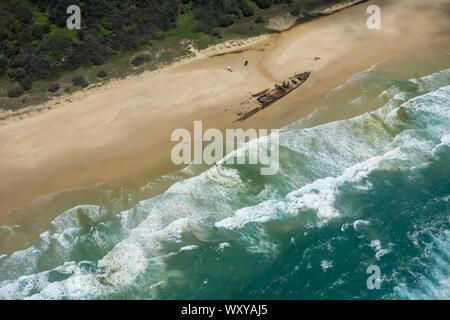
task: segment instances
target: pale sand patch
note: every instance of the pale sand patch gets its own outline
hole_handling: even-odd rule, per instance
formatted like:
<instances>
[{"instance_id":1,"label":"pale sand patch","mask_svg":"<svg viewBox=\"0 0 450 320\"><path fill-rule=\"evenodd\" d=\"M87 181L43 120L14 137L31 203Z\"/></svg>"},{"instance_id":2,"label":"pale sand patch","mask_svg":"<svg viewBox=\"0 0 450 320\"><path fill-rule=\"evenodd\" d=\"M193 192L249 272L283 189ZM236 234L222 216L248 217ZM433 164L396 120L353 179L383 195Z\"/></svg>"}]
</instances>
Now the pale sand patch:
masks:
<instances>
[{"instance_id":1,"label":"pale sand patch","mask_svg":"<svg viewBox=\"0 0 450 320\"><path fill-rule=\"evenodd\" d=\"M379 61L437 43L449 44L448 8L446 0L398 0L394 1L378 0L355 6L332 15L294 28L284 33L263 37L243 48L236 43L227 43L197 54L196 58L176 64L165 69L118 81L73 97L73 102L61 102L60 107L0 127L0 217L15 208L35 198L65 189L114 181L152 171L156 176L174 169L170 160L170 137L173 130L182 127L191 129L195 120L204 120L204 127L229 128L235 119L240 103L249 93L271 87L274 81L281 81L296 72L311 71L311 77L301 88L238 126L272 128L286 124L286 113L310 99L342 84L352 75L368 68ZM382 7L382 29L377 31L366 29L366 7L372 3ZM312 111L310 107L304 107L297 115L305 115ZM314 61L315 55L321 55L324 60ZM224 69L229 65L235 69L232 73ZM250 61L248 68L243 66L245 59Z\"/></svg>"},{"instance_id":2,"label":"pale sand patch","mask_svg":"<svg viewBox=\"0 0 450 320\"><path fill-rule=\"evenodd\" d=\"M284 16L280 16L272 18L268 21L266 28L269 29L277 31L285 31L289 29L294 26L298 18L292 15L288 12Z\"/></svg>"}]
</instances>

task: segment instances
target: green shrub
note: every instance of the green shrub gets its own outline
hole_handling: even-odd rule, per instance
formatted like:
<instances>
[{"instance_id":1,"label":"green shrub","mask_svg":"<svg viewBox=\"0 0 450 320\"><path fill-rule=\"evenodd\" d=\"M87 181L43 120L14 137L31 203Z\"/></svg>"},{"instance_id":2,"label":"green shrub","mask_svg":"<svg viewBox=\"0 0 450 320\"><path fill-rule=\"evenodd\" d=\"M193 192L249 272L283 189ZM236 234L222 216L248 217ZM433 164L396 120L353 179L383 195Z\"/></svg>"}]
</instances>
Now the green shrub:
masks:
<instances>
[{"instance_id":1,"label":"green shrub","mask_svg":"<svg viewBox=\"0 0 450 320\"><path fill-rule=\"evenodd\" d=\"M22 87L25 91L29 91L32 87L32 82L29 78L25 78L20 81L21 88Z\"/></svg>"},{"instance_id":2,"label":"green shrub","mask_svg":"<svg viewBox=\"0 0 450 320\"><path fill-rule=\"evenodd\" d=\"M155 40L164 40L165 38L165 33L162 31L157 31L153 33L152 34L151 38Z\"/></svg>"},{"instance_id":3,"label":"green shrub","mask_svg":"<svg viewBox=\"0 0 450 320\"><path fill-rule=\"evenodd\" d=\"M150 56L149 54L145 54L141 53L132 59L131 63L136 67L146 62L150 61Z\"/></svg>"},{"instance_id":4,"label":"green shrub","mask_svg":"<svg viewBox=\"0 0 450 320\"><path fill-rule=\"evenodd\" d=\"M21 96L24 92L22 88L17 86L13 88L8 91L8 97L12 98L16 98Z\"/></svg>"},{"instance_id":5,"label":"green shrub","mask_svg":"<svg viewBox=\"0 0 450 320\"><path fill-rule=\"evenodd\" d=\"M197 22L193 24L192 31L197 32L202 32L206 34L207 34L211 33L213 29L212 28L211 26L206 24L202 22Z\"/></svg>"},{"instance_id":6,"label":"green shrub","mask_svg":"<svg viewBox=\"0 0 450 320\"><path fill-rule=\"evenodd\" d=\"M222 27L226 27L231 25L235 22L235 18L236 19L234 15L231 15L227 14L229 15L224 15L220 17L218 21L219 21L219 25Z\"/></svg>"},{"instance_id":7,"label":"green shrub","mask_svg":"<svg viewBox=\"0 0 450 320\"><path fill-rule=\"evenodd\" d=\"M100 70L97 74L97 77L102 78L106 77L107 75L107 74L104 70Z\"/></svg>"},{"instance_id":8,"label":"green shrub","mask_svg":"<svg viewBox=\"0 0 450 320\"><path fill-rule=\"evenodd\" d=\"M259 8L264 9L269 8L271 4L271 1L269 0L253 0L257 5Z\"/></svg>"},{"instance_id":9,"label":"green shrub","mask_svg":"<svg viewBox=\"0 0 450 320\"><path fill-rule=\"evenodd\" d=\"M259 24L261 23L265 23L266 21L264 17L258 16L255 18L255 23Z\"/></svg>"},{"instance_id":10,"label":"green shrub","mask_svg":"<svg viewBox=\"0 0 450 320\"><path fill-rule=\"evenodd\" d=\"M230 8L227 12L227 14L230 14L235 16L237 20L238 18L239 20L240 15L240 11L238 7L232 7L234 8Z\"/></svg>"},{"instance_id":11,"label":"green shrub","mask_svg":"<svg viewBox=\"0 0 450 320\"><path fill-rule=\"evenodd\" d=\"M243 16L248 17L252 16L254 15L254 11L252 7L250 6L246 0L245 0L240 3L239 8L241 9Z\"/></svg>"},{"instance_id":12,"label":"green shrub","mask_svg":"<svg viewBox=\"0 0 450 320\"><path fill-rule=\"evenodd\" d=\"M8 75L9 77L18 81L23 80L26 75L26 70L23 68L18 67L20 68L15 68L13 69L9 68L8 71Z\"/></svg>"},{"instance_id":13,"label":"green shrub","mask_svg":"<svg viewBox=\"0 0 450 320\"><path fill-rule=\"evenodd\" d=\"M75 76L72 80L73 85L80 86L83 88L86 88L89 84L89 83L83 76L79 75L80 76Z\"/></svg>"},{"instance_id":14,"label":"green shrub","mask_svg":"<svg viewBox=\"0 0 450 320\"><path fill-rule=\"evenodd\" d=\"M60 87L59 83L52 83L48 89L49 92L55 92L59 90L60 88Z\"/></svg>"},{"instance_id":15,"label":"green shrub","mask_svg":"<svg viewBox=\"0 0 450 320\"><path fill-rule=\"evenodd\" d=\"M8 61L7 57L6 57L2 55L1 57L0 55L0 77L3 77L6 72L8 63Z\"/></svg>"},{"instance_id":16,"label":"green shrub","mask_svg":"<svg viewBox=\"0 0 450 320\"><path fill-rule=\"evenodd\" d=\"M214 28L211 34L213 34L211 35L218 38L222 38L222 33L219 31L221 30L215 29Z\"/></svg>"}]
</instances>

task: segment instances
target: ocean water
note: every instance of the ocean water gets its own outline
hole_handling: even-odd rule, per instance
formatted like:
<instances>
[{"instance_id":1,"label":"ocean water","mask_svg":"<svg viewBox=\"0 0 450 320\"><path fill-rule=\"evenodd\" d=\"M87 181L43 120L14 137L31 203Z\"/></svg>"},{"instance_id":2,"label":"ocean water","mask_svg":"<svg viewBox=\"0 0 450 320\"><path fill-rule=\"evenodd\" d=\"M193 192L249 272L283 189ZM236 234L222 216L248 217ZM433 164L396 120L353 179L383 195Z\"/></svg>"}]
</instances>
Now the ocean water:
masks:
<instances>
[{"instance_id":1,"label":"ocean water","mask_svg":"<svg viewBox=\"0 0 450 320\"><path fill-rule=\"evenodd\" d=\"M426 75L398 81L394 75L379 74L381 65L351 78L347 84L330 92L319 110L280 129L280 171L274 176L261 176L259 165L218 165L200 169L192 167L143 186L153 194L123 210L117 205L81 205L58 213L36 239L11 252L0 254L0 299L338 299L450 299L450 69L442 68ZM0 226L0 240L3 248L20 236L20 229L31 230L32 226ZM350 119L321 124L323 113L356 112ZM380 288L371 290L367 287L369 265L380 269ZM113 195L110 203L123 202L129 195ZM343 90L352 90L356 97L343 99ZM241 148L252 148L262 141L254 141Z\"/></svg>"}]
</instances>

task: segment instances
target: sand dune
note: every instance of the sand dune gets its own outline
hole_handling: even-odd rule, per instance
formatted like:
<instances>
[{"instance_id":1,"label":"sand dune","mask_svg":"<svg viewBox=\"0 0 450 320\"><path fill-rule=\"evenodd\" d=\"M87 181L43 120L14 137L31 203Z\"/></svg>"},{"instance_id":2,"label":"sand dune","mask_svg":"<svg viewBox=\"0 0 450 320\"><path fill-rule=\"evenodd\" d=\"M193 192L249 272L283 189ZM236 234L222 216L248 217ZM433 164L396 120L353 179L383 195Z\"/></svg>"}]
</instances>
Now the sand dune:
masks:
<instances>
[{"instance_id":1,"label":"sand dune","mask_svg":"<svg viewBox=\"0 0 450 320\"><path fill-rule=\"evenodd\" d=\"M258 38L240 46L224 45L199 52L196 58L166 68L157 72L149 72L137 77L118 81L74 97L74 101L65 103L57 108L0 127L0 219L12 210L38 197L65 189L113 181L151 171L157 176L174 168L170 161L170 135L175 128L191 128L194 120L203 120L206 127L229 128L248 93L271 87L275 81L281 81L297 72L312 71L311 77L304 85L289 96L240 125L247 127L278 127L286 123L282 113L295 102L304 101L340 85L352 75L368 68L379 61L437 43L449 44L449 8L446 0L399 0L393 1L379 0L361 4L334 14L293 28L283 33ZM380 5L382 12L382 30L370 30L366 28L366 8L372 4ZM229 65L235 69L232 73L224 68ZM314 61L316 55L324 56L322 60ZM248 68L243 66L245 59L250 61ZM303 116L312 110L304 109Z\"/></svg>"}]
</instances>

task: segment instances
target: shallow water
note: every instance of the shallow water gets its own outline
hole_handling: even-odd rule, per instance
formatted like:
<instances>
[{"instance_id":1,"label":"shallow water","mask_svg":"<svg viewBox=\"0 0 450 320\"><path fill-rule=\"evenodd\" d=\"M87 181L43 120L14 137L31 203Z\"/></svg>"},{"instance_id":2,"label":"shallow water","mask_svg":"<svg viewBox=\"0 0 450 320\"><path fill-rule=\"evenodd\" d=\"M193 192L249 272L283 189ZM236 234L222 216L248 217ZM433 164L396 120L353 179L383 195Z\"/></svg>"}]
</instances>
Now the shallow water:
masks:
<instances>
[{"instance_id":1,"label":"shallow water","mask_svg":"<svg viewBox=\"0 0 450 320\"><path fill-rule=\"evenodd\" d=\"M90 188L65 195L68 199L76 195L89 204L101 200L102 205L81 205L62 212L47 214L52 223L35 223L36 219L20 225L0 227L0 299L229 299L335 299L450 299L450 66L447 53L440 53L430 61L426 57L387 61L351 78L348 83L330 92L315 112L284 127L280 133L280 170L276 176L261 176L259 165L218 165L208 168L191 167L148 184L130 193ZM377 265L381 272L380 289L369 290L367 267ZM321 124L331 114L335 115L337 121ZM262 141L253 141L242 148L252 148ZM343 115L353 115L349 120L339 120Z\"/></svg>"}]
</instances>

